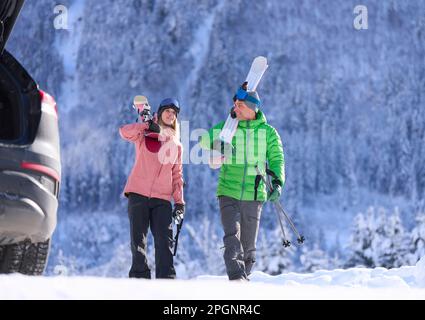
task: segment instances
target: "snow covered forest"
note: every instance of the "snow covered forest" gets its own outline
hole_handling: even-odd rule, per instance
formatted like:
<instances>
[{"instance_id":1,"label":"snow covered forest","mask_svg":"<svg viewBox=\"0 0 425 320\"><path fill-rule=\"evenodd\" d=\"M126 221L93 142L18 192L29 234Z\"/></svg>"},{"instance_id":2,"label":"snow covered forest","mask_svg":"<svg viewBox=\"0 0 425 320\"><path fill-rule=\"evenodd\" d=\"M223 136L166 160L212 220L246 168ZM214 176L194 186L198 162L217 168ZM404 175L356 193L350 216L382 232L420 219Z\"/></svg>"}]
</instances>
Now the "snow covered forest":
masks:
<instances>
[{"instance_id":1,"label":"snow covered forest","mask_svg":"<svg viewBox=\"0 0 425 320\"><path fill-rule=\"evenodd\" d=\"M368 30L356 30L353 26L357 1L333 0L314 1L188 0L65 0L61 2L68 10L68 29L54 28L56 2L49 0L27 1L6 48L17 57L45 90L57 99L60 119L63 175L58 223L53 242L47 274L97 275L126 277L130 263L129 236L126 201L121 193L133 162L134 147L120 139L117 129L121 124L135 122L135 115L129 105L136 94L146 95L155 108L164 97L176 96L183 106L180 119L189 122L189 130L182 132L186 160L185 169L187 212L176 263L178 276L188 278L203 274L224 275L222 233L215 191L218 173L207 166L190 163L190 151L197 142L190 133L197 128L207 129L226 118L234 92L244 79L253 58L259 55L267 56L270 65L258 90L268 122L278 130L284 145L287 180L281 201L283 205L307 240L303 246L282 247L280 231L271 205L264 206L258 243L258 260L255 269L273 275L289 271L304 272L357 266L389 268L415 264L425 252L425 2L418 0L361 1L368 8ZM149 252L153 263L153 247Z\"/></svg>"}]
</instances>

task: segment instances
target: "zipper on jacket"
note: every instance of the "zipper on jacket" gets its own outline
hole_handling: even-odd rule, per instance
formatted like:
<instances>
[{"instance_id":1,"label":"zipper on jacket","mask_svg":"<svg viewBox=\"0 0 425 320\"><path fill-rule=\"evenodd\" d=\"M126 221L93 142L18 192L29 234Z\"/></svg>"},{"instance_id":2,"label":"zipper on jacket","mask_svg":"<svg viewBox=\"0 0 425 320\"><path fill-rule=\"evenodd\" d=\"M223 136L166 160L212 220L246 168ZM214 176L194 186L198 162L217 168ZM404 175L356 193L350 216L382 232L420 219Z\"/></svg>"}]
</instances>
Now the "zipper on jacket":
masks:
<instances>
[{"instance_id":1,"label":"zipper on jacket","mask_svg":"<svg viewBox=\"0 0 425 320\"><path fill-rule=\"evenodd\" d=\"M156 179L155 178L152 182L150 190L150 194L149 198L151 198L152 194L153 186L155 182ZM160 178L159 177L163 164L161 163L160 167L156 175L156 178Z\"/></svg>"},{"instance_id":2,"label":"zipper on jacket","mask_svg":"<svg viewBox=\"0 0 425 320\"><path fill-rule=\"evenodd\" d=\"M250 126L250 120L247 120L247 128L246 133L247 131L246 140L245 156L245 160L244 173L242 183L241 195L240 200L242 200L245 187L245 183L247 168L248 163L247 161L249 144Z\"/></svg>"}]
</instances>

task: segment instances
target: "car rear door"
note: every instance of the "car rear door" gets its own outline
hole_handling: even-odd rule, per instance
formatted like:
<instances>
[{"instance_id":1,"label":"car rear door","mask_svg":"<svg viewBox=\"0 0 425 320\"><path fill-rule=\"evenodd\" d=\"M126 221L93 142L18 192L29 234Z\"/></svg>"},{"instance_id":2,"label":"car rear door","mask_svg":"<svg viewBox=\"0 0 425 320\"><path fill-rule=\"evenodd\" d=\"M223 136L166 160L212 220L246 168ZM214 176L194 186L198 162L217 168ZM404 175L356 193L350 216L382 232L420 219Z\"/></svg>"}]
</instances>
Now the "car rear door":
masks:
<instances>
[{"instance_id":1,"label":"car rear door","mask_svg":"<svg viewBox=\"0 0 425 320\"><path fill-rule=\"evenodd\" d=\"M24 0L2 0L0 3L0 53L2 53L12 30L16 20L22 7L24 3Z\"/></svg>"}]
</instances>

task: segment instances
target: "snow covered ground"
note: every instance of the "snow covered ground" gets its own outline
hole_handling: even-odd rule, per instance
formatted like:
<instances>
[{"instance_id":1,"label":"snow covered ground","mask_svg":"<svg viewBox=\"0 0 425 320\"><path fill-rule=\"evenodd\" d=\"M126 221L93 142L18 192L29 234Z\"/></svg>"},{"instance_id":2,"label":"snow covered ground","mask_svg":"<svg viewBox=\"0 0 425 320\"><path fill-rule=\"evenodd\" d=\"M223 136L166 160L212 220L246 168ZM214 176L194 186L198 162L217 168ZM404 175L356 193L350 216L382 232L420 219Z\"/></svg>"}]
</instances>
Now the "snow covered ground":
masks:
<instances>
[{"instance_id":1,"label":"snow covered ground","mask_svg":"<svg viewBox=\"0 0 425 320\"><path fill-rule=\"evenodd\" d=\"M80 277L67 277L63 276L47 277L31 277L20 275L0 275L0 299L8 300L16 299L118 299L171 300L266 300L311 299L335 299L339 300L350 299L425 299L425 256L414 266L409 266L388 270L384 268L367 269L361 268L326 270L322 270L309 274L289 273L276 276L270 276L261 272L253 272L250 282L229 282L225 276L200 276L195 279L187 280L159 280L155 281L118 278Z\"/></svg>"}]
</instances>

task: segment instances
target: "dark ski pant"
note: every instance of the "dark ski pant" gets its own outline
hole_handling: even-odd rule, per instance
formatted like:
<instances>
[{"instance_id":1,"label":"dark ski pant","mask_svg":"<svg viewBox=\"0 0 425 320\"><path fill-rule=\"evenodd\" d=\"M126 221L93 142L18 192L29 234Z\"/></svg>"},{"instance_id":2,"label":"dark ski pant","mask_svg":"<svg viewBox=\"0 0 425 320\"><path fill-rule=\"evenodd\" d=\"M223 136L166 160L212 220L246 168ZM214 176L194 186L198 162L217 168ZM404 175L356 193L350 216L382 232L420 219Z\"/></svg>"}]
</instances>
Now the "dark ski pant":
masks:
<instances>
[{"instance_id":1,"label":"dark ski pant","mask_svg":"<svg viewBox=\"0 0 425 320\"><path fill-rule=\"evenodd\" d=\"M252 267L255 262L256 244L262 207L263 203L259 201L242 201L224 196L219 196L219 203L221 215L221 219L224 231L224 237L223 239L225 248L224 255L224 259L228 276L230 280L245 278L250 274Z\"/></svg>"},{"instance_id":2,"label":"dark ski pant","mask_svg":"<svg viewBox=\"0 0 425 320\"><path fill-rule=\"evenodd\" d=\"M130 193L128 199L128 212L130 224L131 249L132 255L132 265L129 274L129 278L151 278L151 273L148 264L146 252L147 248L147 237L149 226L153 235L155 250L155 264L156 278L176 278L176 273L173 264L173 241L172 218L172 208L170 202L162 199L150 198L134 193Z\"/></svg>"}]
</instances>

